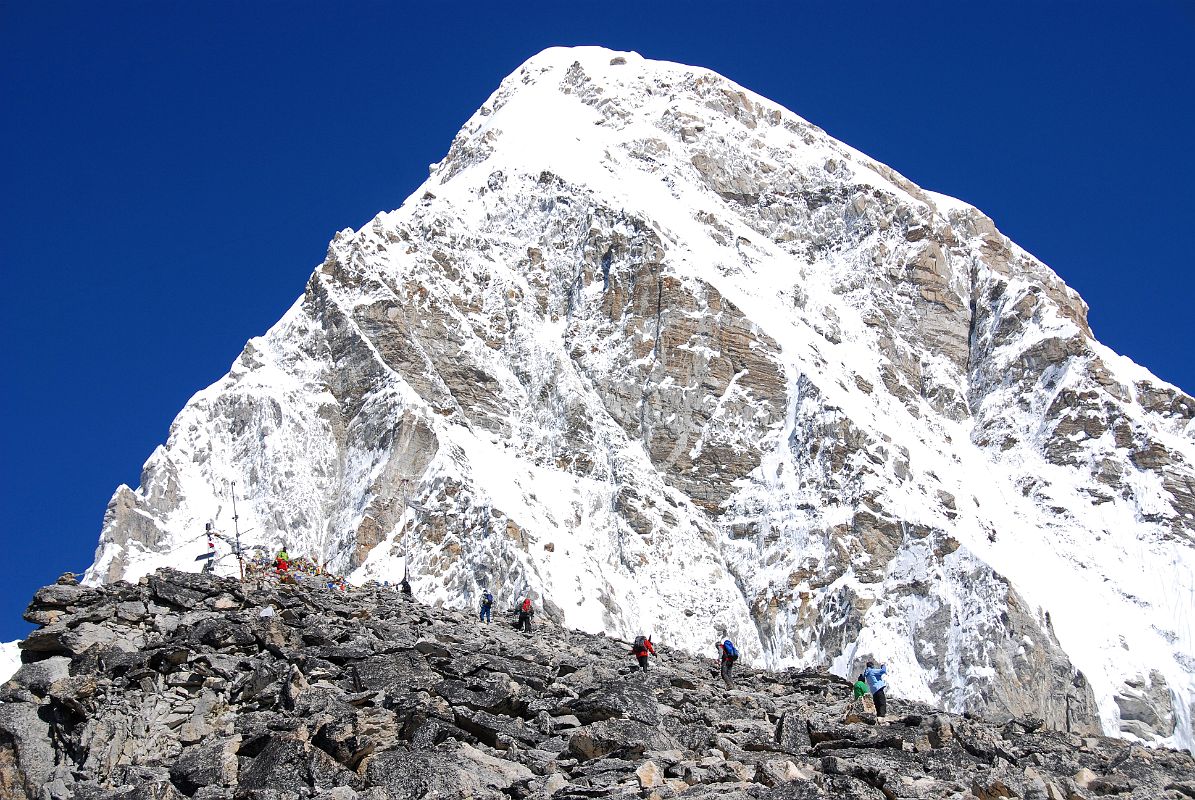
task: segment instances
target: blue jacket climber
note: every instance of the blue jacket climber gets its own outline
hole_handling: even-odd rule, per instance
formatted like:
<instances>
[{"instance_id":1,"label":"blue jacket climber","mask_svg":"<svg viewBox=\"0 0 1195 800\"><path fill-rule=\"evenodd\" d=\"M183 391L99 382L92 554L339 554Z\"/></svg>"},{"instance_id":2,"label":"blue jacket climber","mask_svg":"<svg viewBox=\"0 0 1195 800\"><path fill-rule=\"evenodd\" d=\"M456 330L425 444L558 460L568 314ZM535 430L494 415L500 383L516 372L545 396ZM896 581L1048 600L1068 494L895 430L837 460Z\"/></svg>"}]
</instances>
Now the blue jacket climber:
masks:
<instances>
[{"instance_id":1,"label":"blue jacket climber","mask_svg":"<svg viewBox=\"0 0 1195 800\"><path fill-rule=\"evenodd\" d=\"M870 665L863 671L863 676L871 693L873 694L882 689L886 688L887 685L882 676L886 675L886 665L882 665L877 668Z\"/></svg>"}]
</instances>

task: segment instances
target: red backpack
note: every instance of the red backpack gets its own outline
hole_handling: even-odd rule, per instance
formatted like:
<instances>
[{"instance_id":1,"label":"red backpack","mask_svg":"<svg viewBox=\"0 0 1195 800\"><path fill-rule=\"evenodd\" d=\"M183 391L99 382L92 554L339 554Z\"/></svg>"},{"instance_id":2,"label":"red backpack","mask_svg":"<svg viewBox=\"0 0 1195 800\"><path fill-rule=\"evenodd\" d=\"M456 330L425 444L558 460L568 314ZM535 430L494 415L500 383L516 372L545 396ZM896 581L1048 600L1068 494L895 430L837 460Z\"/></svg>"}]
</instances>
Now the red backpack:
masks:
<instances>
[{"instance_id":1,"label":"red backpack","mask_svg":"<svg viewBox=\"0 0 1195 800\"><path fill-rule=\"evenodd\" d=\"M532 602L530 598L526 598L523 603L521 610L525 613L531 612Z\"/></svg>"}]
</instances>

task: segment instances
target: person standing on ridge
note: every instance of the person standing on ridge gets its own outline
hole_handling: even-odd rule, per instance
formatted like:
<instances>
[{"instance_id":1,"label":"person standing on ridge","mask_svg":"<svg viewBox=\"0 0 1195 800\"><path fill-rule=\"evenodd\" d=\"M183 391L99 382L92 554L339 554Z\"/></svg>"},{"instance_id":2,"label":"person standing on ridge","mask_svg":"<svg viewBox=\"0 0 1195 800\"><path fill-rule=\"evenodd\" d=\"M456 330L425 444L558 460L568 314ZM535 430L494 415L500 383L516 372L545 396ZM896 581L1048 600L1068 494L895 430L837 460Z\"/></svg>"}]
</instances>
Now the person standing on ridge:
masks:
<instances>
[{"instance_id":1,"label":"person standing on ridge","mask_svg":"<svg viewBox=\"0 0 1195 800\"><path fill-rule=\"evenodd\" d=\"M484 589L482 596L479 615L479 621L483 621L488 625L491 621L491 614L493 602L493 596L488 589Z\"/></svg>"},{"instance_id":2,"label":"person standing on ridge","mask_svg":"<svg viewBox=\"0 0 1195 800\"><path fill-rule=\"evenodd\" d=\"M885 693L887 685L883 677L886 673L886 664L876 668L873 662L868 661L862 675L873 697L876 709L877 723L882 724L882 719L886 713L886 697Z\"/></svg>"},{"instance_id":3,"label":"person standing on ridge","mask_svg":"<svg viewBox=\"0 0 1195 800\"><path fill-rule=\"evenodd\" d=\"M523 632L530 634L532 629L531 621L534 614L532 600L528 595L521 598L517 607L518 619L517 629Z\"/></svg>"},{"instance_id":4,"label":"person standing on ridge","mask_svg":"<svg viewBox=\"0 0 1195 800\"><path fill-rule=\"evenodd\" d=\"M731 675L732 669L739 656L737 649L731 640L726 639L716 643L716 647L719 653L720 667L720 675L727 688L737 688Z\"/></svg>"},{"instance_id":5,"label":"person standing on ridge","mask_svg":"<svg viewBox=\"0 0 1195 800\"><path fill-rule=\"evenodd\" d=\"M276 567L279 573L287 572L289 568L290 557L287 551L285 543L283 543L281 548L276 557Z\"/></svg>"},{"instance_id":6,"label":"person standing on ridge","mask_svg":"<svg viewBox=\"0 0 1195 800\"><path fill-rule=\"evenodd\" d=\"M648 671L648 660L649 656L655 656L656 652L649 636L647 637L640 635L635 639L629 654L636 656L638 664L638 668L644 671Z\"/></svg>"},{"instance_id":7,"label":"person standing on ridge","mask_svg":"<svg viewBox=\"0 0 1195 800\"><path fill-rule=\"evenodd\" d=\"M409 597L413 597L413 593L409 582L405 576L400 585L400 589L403 594Z\"/></svg>"}]
</instances>

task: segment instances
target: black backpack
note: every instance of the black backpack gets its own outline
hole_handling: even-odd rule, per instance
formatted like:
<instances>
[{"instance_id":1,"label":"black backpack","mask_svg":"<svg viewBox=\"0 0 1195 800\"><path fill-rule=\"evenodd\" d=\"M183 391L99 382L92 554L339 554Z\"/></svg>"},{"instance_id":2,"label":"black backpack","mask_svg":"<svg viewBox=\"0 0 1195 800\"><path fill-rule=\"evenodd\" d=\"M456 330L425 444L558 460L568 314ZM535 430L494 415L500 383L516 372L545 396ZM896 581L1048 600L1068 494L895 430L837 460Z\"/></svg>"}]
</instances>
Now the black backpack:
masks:
<instances>
[{"instance_id":1,"label":"black backpack","mask_svg":"<svg viewBox=\"0 0 1195 800\"><path fill-rule=\"evenodd\" d=\"M644 651L645 647L646 638L640 634L635 640L633 646L633 650L636 652Z\"/></svg>"}]
</instances>

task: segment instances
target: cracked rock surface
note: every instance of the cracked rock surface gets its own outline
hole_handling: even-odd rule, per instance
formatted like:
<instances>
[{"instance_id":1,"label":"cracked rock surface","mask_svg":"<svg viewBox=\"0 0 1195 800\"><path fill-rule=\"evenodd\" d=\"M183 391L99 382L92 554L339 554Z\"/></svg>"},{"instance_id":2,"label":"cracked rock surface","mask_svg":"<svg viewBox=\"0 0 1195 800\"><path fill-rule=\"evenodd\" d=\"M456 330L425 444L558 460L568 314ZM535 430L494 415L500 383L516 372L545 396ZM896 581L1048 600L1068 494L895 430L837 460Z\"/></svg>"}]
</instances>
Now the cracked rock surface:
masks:
<instances>
[{"instance_id":1,"label":"cracked rock surface","mask_svg":"<svg viewBox=\"0 0 1195 800\"><path fill-rule=\"evenodd\" d=\"M1049 730L1040 719L1021 717L979 721L893 697L883 725L868 708L848 709L849 683L822 671L737 669L737 689L723 688L714 661L671 652L664 637L648 672L633 671L627 643L538 621L532 636L516 632L505 614L487 626L458 611L426 606L385 586L346 592L162 571L134 584L119 582L102 588L46 587L38 592L25 616L34 620L50 608L62 612L22 643L24 665L0 691L0 796L17 800L133 800L138 798L396 800L423 798L772 798L776 800L938 798L962 799L1195 798L1195 761L1186 752L1147 749L1118 740Z\"/></svg>"}]
</instances>

